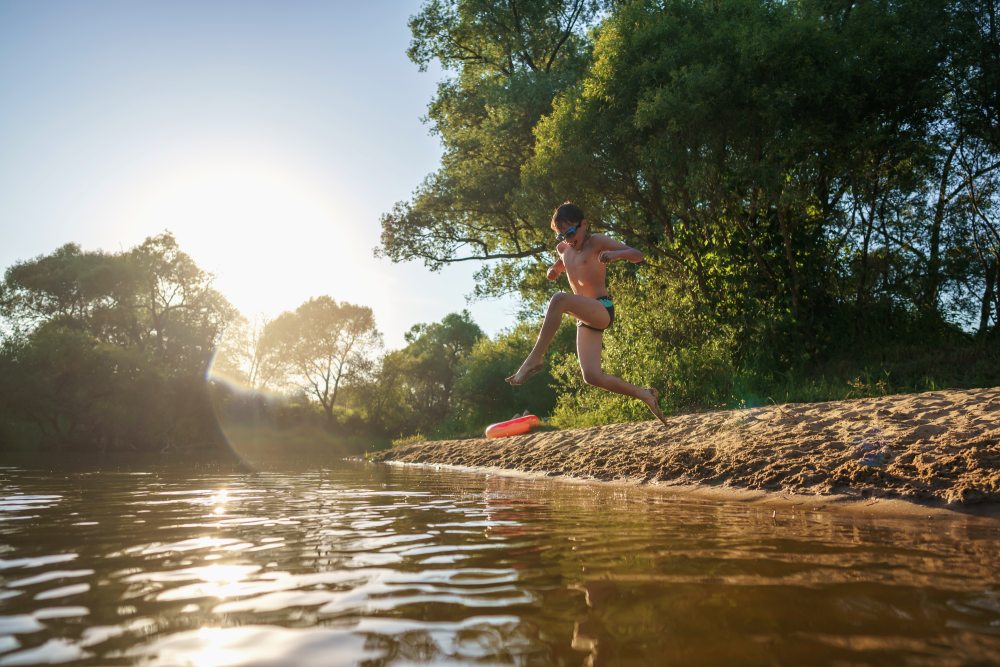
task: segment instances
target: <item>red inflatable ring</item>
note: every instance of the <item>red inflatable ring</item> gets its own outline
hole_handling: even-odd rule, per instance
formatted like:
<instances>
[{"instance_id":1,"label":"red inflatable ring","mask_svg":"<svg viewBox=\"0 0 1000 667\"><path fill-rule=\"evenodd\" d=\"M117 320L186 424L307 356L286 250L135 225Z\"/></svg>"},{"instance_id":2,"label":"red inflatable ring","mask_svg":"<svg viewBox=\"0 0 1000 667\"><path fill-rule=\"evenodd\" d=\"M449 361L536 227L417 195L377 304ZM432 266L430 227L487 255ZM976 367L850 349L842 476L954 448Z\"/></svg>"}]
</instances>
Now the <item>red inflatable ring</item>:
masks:
<instances>
[{"instance_id":1,"label":"red inflatable ring","mask_svg":"<svg viewBox=\"0 0 1000 667\"><path fill-rule=\"evenodd\" d=\"M527 433L532 427L536 426L540 423L540 419L534 415L526 415L502 422L492 424L486 428L485 432L486 438L496 438L507 437Z\"/></svg>"}]
</instances>

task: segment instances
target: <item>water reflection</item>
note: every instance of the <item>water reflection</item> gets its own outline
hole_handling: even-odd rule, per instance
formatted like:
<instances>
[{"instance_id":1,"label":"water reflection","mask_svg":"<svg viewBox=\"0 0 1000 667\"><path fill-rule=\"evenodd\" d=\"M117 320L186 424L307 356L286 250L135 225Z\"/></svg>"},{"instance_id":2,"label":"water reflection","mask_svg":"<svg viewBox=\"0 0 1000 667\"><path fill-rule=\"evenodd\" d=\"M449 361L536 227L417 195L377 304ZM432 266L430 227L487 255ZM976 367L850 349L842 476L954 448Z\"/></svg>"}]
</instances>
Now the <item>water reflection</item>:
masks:
<instances>
[{"instance_id":1,"label":"water reflection","mask_svg":"<svg viewBox=\"0 0 1000 667\"><path fill-rule=\"evenodd\" d=\"M1000 664L1000 522L971 518L904 519L702 502L637 489L579 486L360 464L342 469L302 473L214 474L41 473L10 469L0 471L0 665L55 663L89 665L170 665L503 664L637 664L710 665L751 664Z\"/></svg>"}]
</instances>

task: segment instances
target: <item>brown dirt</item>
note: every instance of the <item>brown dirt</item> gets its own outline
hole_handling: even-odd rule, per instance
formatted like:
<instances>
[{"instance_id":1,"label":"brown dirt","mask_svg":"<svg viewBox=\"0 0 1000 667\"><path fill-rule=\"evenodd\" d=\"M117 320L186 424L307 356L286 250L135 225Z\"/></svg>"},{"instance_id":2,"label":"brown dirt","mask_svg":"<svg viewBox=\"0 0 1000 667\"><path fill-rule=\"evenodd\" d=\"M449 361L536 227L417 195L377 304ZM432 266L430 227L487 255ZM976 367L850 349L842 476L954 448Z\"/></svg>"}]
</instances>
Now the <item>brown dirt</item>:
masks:
<instances>
[{"instance_id":1,"label":"brown dirt","mask_svg":"<svg viewBox=\"0 0 1000 667\"><path fill-rule=\"evenodd\" d=\"M1000 504L1000 387L986 389L952 390L810 404L791 404L667 417L667 427L655 420L590 428L539 432L510 438L433 441L397 447L374 455L374 460L451 465L592 480L770 492L812 496L839 496L854 499L898 499L959 507Z\"/></svg>"}]
</instances>

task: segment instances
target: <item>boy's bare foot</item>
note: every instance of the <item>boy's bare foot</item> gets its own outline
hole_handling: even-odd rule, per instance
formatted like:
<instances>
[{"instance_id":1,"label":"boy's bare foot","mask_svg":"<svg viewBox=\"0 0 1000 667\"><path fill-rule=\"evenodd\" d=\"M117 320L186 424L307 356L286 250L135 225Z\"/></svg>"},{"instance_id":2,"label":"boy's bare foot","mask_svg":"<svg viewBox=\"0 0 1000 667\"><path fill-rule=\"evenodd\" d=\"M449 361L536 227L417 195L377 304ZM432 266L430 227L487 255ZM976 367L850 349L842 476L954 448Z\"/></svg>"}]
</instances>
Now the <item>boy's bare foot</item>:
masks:
<instances>
[{"instance_id":1,"label":"boy's bare foot","mask_svg":"<svg viewBox=\"0 0 1000 667\"><path fill-rule=\"evenodd\" d=\"M660 420L665 426L669 426L665 416L659 406L659 401L660 397L657 389L651 387L647 389L650 395L650 400L642 399L647 405L656 418Z\"/></svg>"},{"instance_id":2,"label":"boy's bare foot","mask_svg":"<svg viewBox=\"0 0 1000 667\"><path fill-rule=\"evenodd\" d=\"M516 373L506 378L505 381L514 386L522 385L528 379L541 371L544 367L544 362L539 362L538 364L530 366L524 365L521 366Z\"/></svg>"}]
</instances>

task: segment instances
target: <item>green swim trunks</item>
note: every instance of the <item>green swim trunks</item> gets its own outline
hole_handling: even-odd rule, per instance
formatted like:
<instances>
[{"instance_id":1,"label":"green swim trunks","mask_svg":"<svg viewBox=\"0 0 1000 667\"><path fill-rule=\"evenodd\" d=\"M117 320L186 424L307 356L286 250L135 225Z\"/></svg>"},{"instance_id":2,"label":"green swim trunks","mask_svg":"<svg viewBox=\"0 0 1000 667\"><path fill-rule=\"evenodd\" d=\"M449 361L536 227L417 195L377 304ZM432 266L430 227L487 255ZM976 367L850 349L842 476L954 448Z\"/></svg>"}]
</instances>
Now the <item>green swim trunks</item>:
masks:
<instances>
[{"instance_id":1,"label":"green swim trunks","mask_svg":"<svg viewBox=\"0 0 1000 667\"><path fill-rule=\"evenodd\" d=\"M597 299L606 309L609 315L609 325L603 329L601 329L588 325L581 321L578 321L577 326L586 328L600 332L610 328L614 321L614 305L610 296L597 297Z\"/></svg>"}]
</instances>

